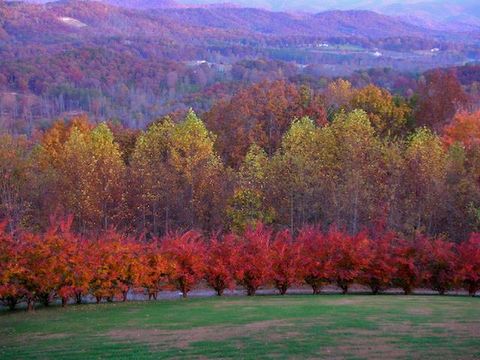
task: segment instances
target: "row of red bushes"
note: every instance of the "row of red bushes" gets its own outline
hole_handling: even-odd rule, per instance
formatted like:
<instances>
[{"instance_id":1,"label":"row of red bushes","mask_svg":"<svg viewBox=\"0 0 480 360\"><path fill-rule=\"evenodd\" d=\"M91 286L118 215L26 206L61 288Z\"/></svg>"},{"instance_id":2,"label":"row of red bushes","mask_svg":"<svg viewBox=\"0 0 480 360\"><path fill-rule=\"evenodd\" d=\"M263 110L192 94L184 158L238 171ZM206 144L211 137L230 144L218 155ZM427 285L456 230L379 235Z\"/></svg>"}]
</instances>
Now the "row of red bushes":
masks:
<instances>
[{"instance_id":1,"label":"row of red bushes","mask_svg":"<svg viewBox=\"0 0 480 360\"><path fill-rule=\"evenodd\" d=\"M99 303L103 298L110 302L117 298L126 299L129 291L141 291L154 299L163 288L176 288L185 296L203 280L221 296L225 290L239 285L245 288L249 296L253 295L260 287L272 285L283 295L294 285L308 284L316 295L327 284L337 284L346 294L353 283L366 285L376 294L390 287L400 287L407 295L420 286L428 287L442 294L451 289L463 287L473 296L480 288L480 234L473 234L469 240L459 245L443 240L418 236L413 240L407 240L387 231L372 237L366 231L353 236L334 228L326 232L307 226L294 237L287 231L275 232L263 226L248 230L242 235L229 234L206 238L194 231L178 234L171 234L160 239L149 240L132 238L112 230L91 240L70 232L70 221L65 221L51 227L46 233L36 234L25 232L10 234L4 225L0 227L0 301L11 309L24 300L31 310L37 301L47 305L56 298L60 298L64 306L71 298L80 303L83 296L92 295Z\"/></svg>"}]
</instances>

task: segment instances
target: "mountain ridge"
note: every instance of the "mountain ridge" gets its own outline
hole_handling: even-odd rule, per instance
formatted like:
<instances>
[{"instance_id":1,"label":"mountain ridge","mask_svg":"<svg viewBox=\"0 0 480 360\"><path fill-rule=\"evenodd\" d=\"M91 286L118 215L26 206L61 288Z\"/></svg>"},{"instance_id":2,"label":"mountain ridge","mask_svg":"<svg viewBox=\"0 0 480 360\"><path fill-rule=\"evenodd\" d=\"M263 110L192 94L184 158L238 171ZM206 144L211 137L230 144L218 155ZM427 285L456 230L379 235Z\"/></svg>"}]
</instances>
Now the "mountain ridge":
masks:
<instances>
[{"instance_id":1,"label":"mountain ridge","mask_svg":"<svg viewBox=\"0 0 480 360\"><path fill-rule=\"evenodd\" d=\"M323 1L299 0L290 2L273 0L229 0L224 2L212 0L97 0L107 4L123 8L144 10L155 9L177 9L200 8L210 9L221 8L253 8L276 12L286 12L292 14L308 13L312 14L338 10L351 10L355 11L368 10L399 19L412 25L439 31L453 31L457 32L480 31L480 7L472 0L454 1L450 0L442 1L408 1L398 2L398 0L376 1L365 0L351 1L347 0L339 1ZM51 0L23 0L23 2L41 4L51 3Z\"/></svg>"},{"instance_id":2,"label":"mountain ridge","mask_svg":"<svg viewBox=\"0 0 480 360\"><path fill-rule=\"evenodd\" d=\"M27 12L33 21L23 24L27 27L35 27L36 22L55 21L55 17L69 17L104 31L110 29L114 34L118 31L137 33L158 27L163 29L165 23L173 26L169 33L177 31L184 32L181 28L196 28L208 33L207 29L212 29L227 35L233 32L265 36L299 36L342 37L355 36L376 39L403 36L435 37L436 33L420 26L414 26L400 19L370 11L331 11L314 14L294 14L283 12L272 12L267 10L252 8L240 8L225 6L208 7L160 7L146 11L142 8L121 7L103 2L80 0L64 0L40 5L35 5L24 2L7 2L3 4L12 11L20 10L17 17L21 19ZM133 0L138 6L144 4L144 0ZM23 4L22 8L17 7L13 4ZM107 0L118 4L118 0ZM9 21L9 17L5 15L5 21ZM141 30L142 22L146 28ZM168 6L174 4L168 0ZM158 3L167 4L163 0ZM119 16L116 21L114 15Z\"/></svg>"}]
</instances>

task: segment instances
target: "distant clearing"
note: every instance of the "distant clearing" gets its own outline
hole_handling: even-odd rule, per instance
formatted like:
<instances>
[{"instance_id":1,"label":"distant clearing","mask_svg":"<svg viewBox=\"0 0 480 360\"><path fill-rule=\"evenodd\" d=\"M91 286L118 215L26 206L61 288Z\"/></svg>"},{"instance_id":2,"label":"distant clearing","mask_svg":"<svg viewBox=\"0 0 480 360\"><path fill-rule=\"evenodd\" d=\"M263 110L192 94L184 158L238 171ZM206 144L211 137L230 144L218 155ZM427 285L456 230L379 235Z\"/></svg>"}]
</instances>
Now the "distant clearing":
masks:
<instances>
[{"instance_id":1,"label":"distant clearing","mask_svg":"<svg viewBox=\"0 0 480 360\"><path fill-rule=\"evenodd\" d=\"M76 19L68 17L60 17L59 20L64 23L71 26L79 28L85 27L88 26L84 23Z\"/></svg>"}]
</instances>

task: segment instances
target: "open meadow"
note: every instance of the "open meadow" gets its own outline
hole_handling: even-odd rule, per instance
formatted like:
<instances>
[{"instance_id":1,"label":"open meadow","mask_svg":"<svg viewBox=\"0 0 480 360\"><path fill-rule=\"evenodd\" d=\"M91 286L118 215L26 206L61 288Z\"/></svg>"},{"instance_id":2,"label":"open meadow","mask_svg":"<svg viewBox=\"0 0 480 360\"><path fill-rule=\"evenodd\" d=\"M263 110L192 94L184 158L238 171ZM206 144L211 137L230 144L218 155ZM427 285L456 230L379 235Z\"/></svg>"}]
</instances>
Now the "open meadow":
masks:
<instances>
[{"instance_id":1,"label":"open meadow","mask_svg":"<svg viewBox=\"0 0 480 360\"><path fill-rule=\"evenodd\" d=\"M405 359L480 359L480 299L456 296L432 296L292 295L283 297L275 296L207 298L150 302L134 302L78 306L41 308L32 313L20 311L12 313L4 311L0 315L0 359L36 359L133 358L137 359L180 358L264 358Z\"/></svg>"}]
</instances>

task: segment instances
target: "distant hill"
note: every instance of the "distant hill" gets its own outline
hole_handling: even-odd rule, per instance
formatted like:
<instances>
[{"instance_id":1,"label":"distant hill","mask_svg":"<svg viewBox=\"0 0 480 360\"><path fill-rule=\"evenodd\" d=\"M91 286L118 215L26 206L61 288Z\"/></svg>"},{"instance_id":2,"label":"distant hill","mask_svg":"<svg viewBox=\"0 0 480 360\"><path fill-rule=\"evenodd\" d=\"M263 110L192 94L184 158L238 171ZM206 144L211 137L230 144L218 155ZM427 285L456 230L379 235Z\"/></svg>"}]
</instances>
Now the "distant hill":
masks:
<instances>
[{"instance_id":1,"label":"distant hill","mask_svg":"<svg viewBox=\"0 0 480 360\"><path fill-rule=\"evenodd\" d=\"M173 0L103 0L102 2L121 7L139 9L146 9L167 8L173 8L181 6L175 1Z\"/></svg>"},{"instance_id":2,"label":"distant hill","mask_svg":"<svg viewBox=\"0 0 480 360\"><path fill-rule=\"evenodd\" d=\"M404 22L416 26L441 31L480 31L480 7L477 0L431 0L427 1L411 0L400 1L396 0L380 0L376 1L370 0L340 0L336 1L330 0L295 0L289 1L267 0L137 0L97 0L104 3L130 9L168 9L203 8L207 9L226 8L254 8L277 12L304 13L315 13L338 10L351 10L355 11L368 10L398 18ZM46 4L52 0L24 0L28 3Z\"/></svg>"},{"instance_id":3,"label":"distant hill","mask_svg":"<svg viewBox=\"0 0 480 360\"><path fill-rule=\"evenodd\" d=\"M272 12L264 10L251 8L183 9L166 9L156 12L159 16L186 23L193 26L205 27L227 30L235 30L266 35L284 36L288 35L293 36L313 36L336 37L353 36L371 38L385 38L399 36L435 36L434 32L419 26L415 26L403 20L368 11L331 11L314 14L293 14L281 12Z\"/></svg>"},{"instance_id":4,"label":"distant hill","mask_svg":"<svg viewBox=\"0 0 480 360\"><path fill-rule=\"evenodd\" d=\"M449 30L461 30L463 25L463 30L476 29L480 29L480 8L478 0L429 0L425 1L417 0L406 0L402 1L396 0L295 0L288 1L270 0L232 0L236 3L245 7L257 7L275 11L302 12L308 12L312 13L333 10L373 10L388 15L399 17L418 25L426 25L436 29ZM211 0L176 0L181 4L205 4L215 2Z\"/></svg>"},{"instance_id":5,"label":"distant hill","mask_svg":"<svg viewBox=\"0 0 480 360\"><path fill-rule=\"evenodd\" d=\"M216 38L236 38L238 34L257 36L271 36L276 37L289 36L346 37L352 36L373 39L396 37L433 37L437 34L429 29L413 25L403 20L369 11L332 11L315 14L295 14L250 8L238 8L227 6L217 6L205 8L184 8L169 0L106 0L102 2L75 0L64 0L43 5L34 5L16 2L0 4L2 9L4 22L11 25L4 27L6 32L15 37L16 33L25 34L30 28L34 37L39 35L37 31L44 33L54 32L56 34L63 31L71 32L68 22L57 20L63 17L75 19L86 25L82 31L92 34L96 31L98 35L136 35L173 38L178 41L184 36L190 40L189 33L194 37ZM148 6L153 7L147 12L137 10ZM115 5L105 4L106 1Z\"/></svg>"},{"instance_id":6,"label":"distant hill","mask_svg":"<svg viewBox=\"0 0 480 360\"><path fill-rule=\"evenodd\" d=\"M319 77L348 75L356 71L362 72L368 69L381 69L376 78L390 78L389 71L416 73L433 68L460 65L480 59L479 34L462 32L465 27L448 31L414 20L363 10L335 10L313 13L272 11L256 8L240 8L227 4L187 6L178 0L105 0L101 2L82 0L65 0L47 3L36 0L36 4L18 1L0 1L0 106L8 119L23 118L23 126L28 127L32 119L40 119L87 111L102 119L116 119L139 126L165 113L191 107L208 109L218 94L228 95L240 85L271 79L295 78L318 82ZM408 79L402 79L400 88L410 87Z\"/></svg>"},{"instance_id":7,"label":"distant hill","mask_svg":"<svg viewBox=\"0 0 480 360\"><path fill-rule=\"evenodd\" d=\"M480 7L478 1L447 1L442 2L436 1L419 2L414 4L402 3L398 3L382 7L378 10L386 14L404 17L408 21L425 26L429 26L433 28L445 30L471 30L480 29Z\"/></svg>"}]
</instances>

